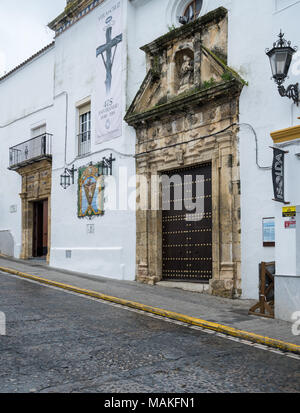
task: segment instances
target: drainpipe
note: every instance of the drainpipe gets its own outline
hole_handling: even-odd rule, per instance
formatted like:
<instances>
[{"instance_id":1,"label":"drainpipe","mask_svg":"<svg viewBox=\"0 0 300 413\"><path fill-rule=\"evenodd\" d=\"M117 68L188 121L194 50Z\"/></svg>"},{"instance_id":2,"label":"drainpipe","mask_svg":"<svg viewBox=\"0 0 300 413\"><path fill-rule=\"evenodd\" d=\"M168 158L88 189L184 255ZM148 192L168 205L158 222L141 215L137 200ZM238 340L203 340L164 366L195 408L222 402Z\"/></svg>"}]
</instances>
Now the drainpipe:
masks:
<instances>
[{"instance_id":1,"label":"drainpipe","mask_svg":"<svg viewBox=\"0 0 300 413\"><path fill-rule=\"evenodd\" d=\"M64 159L64 166L66 169L67 165L67 150L68 132L68 102L69 100L68 93L64 91L64 92L59 93L59 94L54 96L54 99L56 99L62 96L65 96L66 100L66 104L65 119L65 140Z\"/></svg>"}]
</instances>

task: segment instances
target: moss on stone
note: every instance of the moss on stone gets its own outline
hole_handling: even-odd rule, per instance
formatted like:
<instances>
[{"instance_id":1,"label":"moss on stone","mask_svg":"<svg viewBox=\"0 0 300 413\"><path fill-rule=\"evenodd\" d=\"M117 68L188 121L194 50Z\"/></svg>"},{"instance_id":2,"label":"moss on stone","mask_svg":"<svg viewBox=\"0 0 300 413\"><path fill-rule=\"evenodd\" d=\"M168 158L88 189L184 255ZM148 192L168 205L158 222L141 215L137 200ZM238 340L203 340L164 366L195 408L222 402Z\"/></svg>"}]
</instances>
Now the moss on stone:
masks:
<instances>
[{"instance_id":1,"label":"moss on stone","mask_svg":"<svg viewBox=\"0 0 300 413\"><path fill-rule=\"evenodd\" d=\"M224 18L227 14L227 10L223 7L220 7L216 9L197 19L196 20L177 28L175 28L167 33L161 36L153 42L142 47L140 49L146 52L151 52L151 50L159 48L169 42L176 38L177 39L183 36L185 36L189 33L193 33L201 28L206 25L214 21L218 22Z\"/></svg>"},{"instance_id":2,"label":"moss on stone","mask_svg":"<svg viewBox=\"0 0 300 413\"><path fill-rule=\"evenodd\" d=\"M229 79L229 74L230 74L244 85L248 86L248 82L243 79L237 72L226 64L223 60L210 50L203 45L201 45L202 49L204 50L218 62L223 68L225 72L224 74L225 78L225 79L222 80ZM223 79L223 74L222 77Z\"/></svg>"},{"instance_id":3,"label":"moss on stone","mask_svg":"<svg viewBox=\"0 0 300 413\"><path fill-rule=\"evenodd\" d=\"M224 81L229 81L233 79L233 74L229 71L227 71L223 73L222 76L221 76Z\"/></svg>"},{"instance_id":4,"label":"moss on stone","mask_svg":"<svg viewBox=\"0 0 300 413\"><path fill-rule=\"evenodd\" d=\"M217 83L214 78L212 78L208 81L204 81L202 85L201 86L202 91L204 89L208 89L216 85Z\"/></svg>"},{"instance_id":5,"label":"moss on stone","mask_svg":"<svg viewBox=\"0 0 300 413\"><path fill-rule=\"evenodd\" d=\"M227 65L227 62L228 58L226 54L220 49L218 48L214 48L212 51L212 53L216 56L222 61L224 65Z\"/></svg>"}]
</instances>

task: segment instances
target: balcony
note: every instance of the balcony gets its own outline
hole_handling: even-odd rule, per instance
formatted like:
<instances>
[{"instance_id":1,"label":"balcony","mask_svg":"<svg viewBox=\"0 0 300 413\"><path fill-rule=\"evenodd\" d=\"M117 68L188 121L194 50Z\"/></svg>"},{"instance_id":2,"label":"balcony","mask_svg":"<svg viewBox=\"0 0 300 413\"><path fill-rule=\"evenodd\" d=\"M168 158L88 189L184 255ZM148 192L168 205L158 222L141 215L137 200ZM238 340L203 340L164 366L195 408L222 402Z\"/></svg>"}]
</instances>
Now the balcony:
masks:
<instances>
[{"instance_id":1,"label":"balcony","mask_svg":"<svg viewBox=\"0 0 300 413\"><path fill-rule=\"evenodd\" d=\"M52 134L45 133L20 144L9 149L9 170L16 170L20 168L28 165L45 159L52 160Z\"/></svg>"}]
</instances>

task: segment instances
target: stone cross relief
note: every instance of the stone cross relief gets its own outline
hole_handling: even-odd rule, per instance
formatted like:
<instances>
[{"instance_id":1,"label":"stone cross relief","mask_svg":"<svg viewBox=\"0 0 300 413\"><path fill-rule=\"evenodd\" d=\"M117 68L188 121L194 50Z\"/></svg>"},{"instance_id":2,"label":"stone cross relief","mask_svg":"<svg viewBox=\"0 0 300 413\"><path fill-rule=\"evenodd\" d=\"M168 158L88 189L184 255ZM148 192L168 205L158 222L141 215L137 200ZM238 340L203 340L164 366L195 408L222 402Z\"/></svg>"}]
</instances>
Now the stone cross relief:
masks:
<instances>
[{"instance_id":1,"label":"stone cross relief","mask_svg":"<svg viewBox=\"0 0 300 413\"><path fill-rule=\"evenodd\" d=\"M193 59L189 56L188 55L184 55L183 57L183 61L180 69L179 76L180 81L179 86L179 92L181 93L188 89L194 82L194 63Z\"/></svg>"}]
</instances>

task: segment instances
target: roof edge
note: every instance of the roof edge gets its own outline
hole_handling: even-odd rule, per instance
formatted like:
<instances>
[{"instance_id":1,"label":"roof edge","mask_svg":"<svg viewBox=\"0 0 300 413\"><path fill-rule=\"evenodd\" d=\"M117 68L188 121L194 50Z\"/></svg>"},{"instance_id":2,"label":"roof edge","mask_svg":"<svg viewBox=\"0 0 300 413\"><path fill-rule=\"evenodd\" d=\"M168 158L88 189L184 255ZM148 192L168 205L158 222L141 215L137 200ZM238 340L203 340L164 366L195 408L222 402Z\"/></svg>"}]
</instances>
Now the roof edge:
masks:
<instances>
[{"instance_id":1,"label":"roof edge","mask_svg":"<svg viewBox=\"0 0 300 413\"><path fill-rule=\"evenodd\" d=\"M56 37L72 26L100 5L104 3L105 0L73 0L68 3L63 12L48 24L48 26L51 30L55 31Z\"/></svg>"},{"instance_id":2,"label":"roof edge","mask_svg":"<svg viewBox=\"0 0 300 413\"><path fill-rule=\"evenodd\" d=\"M8 72L6 73L1 77L0 78L0 82L4 80L11 75L16 72L38 57L55 46L55 41L52 41L52 42L43 48L21 63Z\"/></svg>"}]
</instances>

